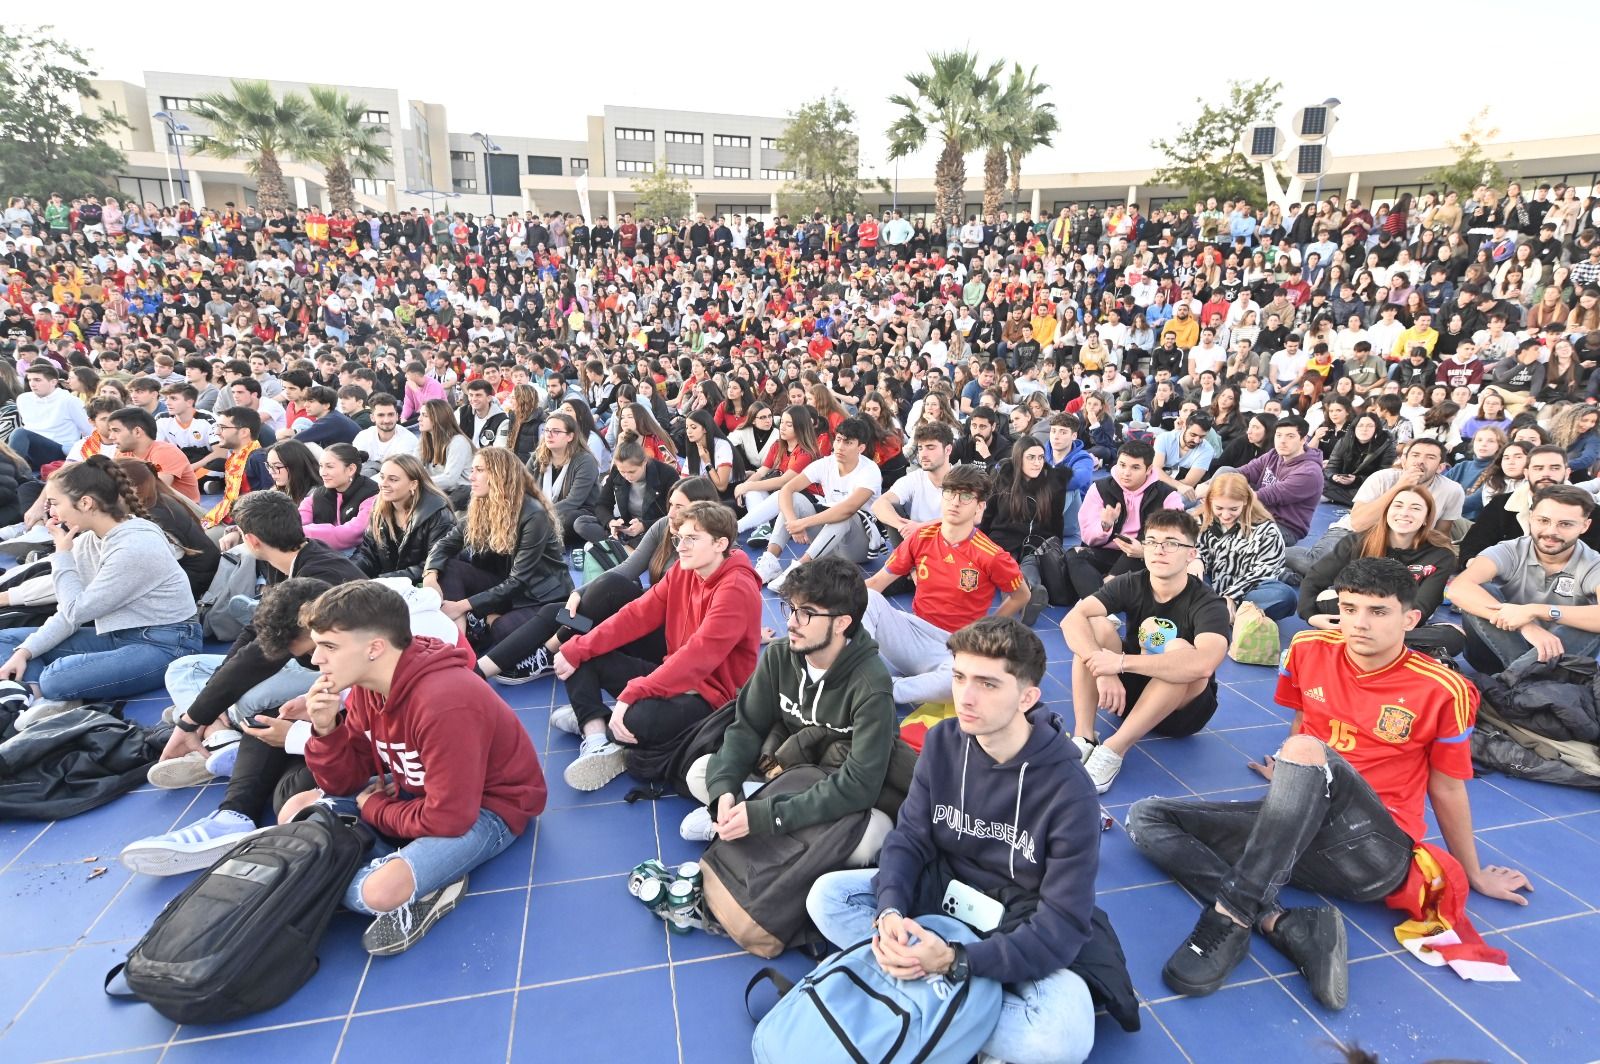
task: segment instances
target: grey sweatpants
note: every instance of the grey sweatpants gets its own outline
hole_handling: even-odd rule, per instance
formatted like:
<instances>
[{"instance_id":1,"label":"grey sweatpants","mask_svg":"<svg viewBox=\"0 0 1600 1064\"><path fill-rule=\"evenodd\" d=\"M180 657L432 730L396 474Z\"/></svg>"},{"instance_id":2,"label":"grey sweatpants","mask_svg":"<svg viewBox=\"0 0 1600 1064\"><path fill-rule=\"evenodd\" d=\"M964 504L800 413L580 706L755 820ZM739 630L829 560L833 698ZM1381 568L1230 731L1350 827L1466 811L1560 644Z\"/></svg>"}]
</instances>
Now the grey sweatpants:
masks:
<instances>
[{"instance_id":1,"label":"grey sweatpants","mask_svg":"<svg viewBox=\"0 0 1600 1064\"><path fill-rule=\"evenodd\" d=\"M869 589L864 624L878 644L880 653L893 678L894 699L897 703L952 702L952 675L953 659L947 648L949 633L912 613L898 609L877 591Z\"/></svg>"},{"instance_id":2,"label":"grey sweatpants","mask_svg":"<svg viewBox=\"0 0 1600 1064\"><path fill-rule=\"evenodd\" d=\"M866 533L858 514L852 513L843 520L811 529L803 553L805 557L815 560L833 553L859 565L868 560L868 543ZM786 523L780 516L773 524L773 530L768 542L769 546L781 549L789 544L790 536ZM810 498L802 493L794 493L793 504L796 517L802 519L815 515L819 511Z\"/></svg>"}]
</instances>

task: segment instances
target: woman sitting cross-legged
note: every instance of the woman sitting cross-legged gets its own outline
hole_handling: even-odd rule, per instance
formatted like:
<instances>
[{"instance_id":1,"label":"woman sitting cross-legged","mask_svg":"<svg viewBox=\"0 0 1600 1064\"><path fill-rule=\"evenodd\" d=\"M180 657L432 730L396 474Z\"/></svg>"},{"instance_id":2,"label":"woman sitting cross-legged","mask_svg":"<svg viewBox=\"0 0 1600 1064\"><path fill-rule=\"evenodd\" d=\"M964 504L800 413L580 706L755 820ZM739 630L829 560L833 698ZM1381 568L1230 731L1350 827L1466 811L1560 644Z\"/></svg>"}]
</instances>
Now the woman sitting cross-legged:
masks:
<instances>
[{"instance_id":1,"label":"woman sitting cross-legged","mask_svg":"<svg viewBox=\"0 0 1600 1064\"><path fill-rule=\"evenodd\" d=\"M553 673L553 658L563 642L579 632L562 624L557 619L562 610L594 627L646 592L640 581L647 574L651 585L659 582L678 561L674 539L681 515L694 501L718 501L718 491L707 477L691 477L676 482L668 498L667 513L647 530L634 551L622 563L573 591L565 602L542 605L530 620L478 658L478 672L508 686L525 683ZM637 639L623 648L626 653L643 660L659 662L667 656L664 628Z\"/></svg>"},{"instance_id":2,"label":"woman sitting cross-legged","mask_svg":"<svg viewBox=\"0 0 1600 1064\"><path fill-rule=\"evenodd\" d=\"M471 499L455 527L435 544L426 561L422 584L439 592L444 601L441 608L473 642L476 650L492 646L531 618L537 606L564 600L574 589L564 553L559 520L532 475L507 448L486 447L472 456L468 478Z\"/></svg>"},{"instance_id":3,"label":"woman sitting cross-legged","mask_svg":"<svg viewBox=\"0 0 1600 1064\"><path fill-rule=\"evenodd\" d=\"M1231 618L1240 602L1253 602L1273 621L1295 613L1296 591L1282 579L1286 545L1281 531L1244 476L1232 471L1215 476L1197 514L1201 527L1197 555L1189 570L1204 581L1227 602Z\"/></svg>"},{"instance_id":4,"label":"woman sitting cross-legged","mask_svg":"<svg viewBox=\"0 0 1600 1064\"><path fill-rule=\"evenodd\" d=\"M201 650L201 633L189 582L164 531L144 517L142 507L124 471L112 459L99 455L58 469L47 482L43 493L50 515L47 522L55 550L50 562L58 609L41 627L0 630L0 679L21 680L36 686L43 699L55 701L128 698L161 687L166 667L178 657Z\"/></svg>"},{"instance_id":5,"label":"woman sitting cross-legged","mask_svg":"<svg viewBox=\"0 0 1600 1064\"><path fill-rule=\"evenodd\" d=\"M366 530L351 560L369 577L403 577L413 583L421 581L427 559L434 546L456 527L456 518L444 493L437 488L419 459L410 455L393 455L380 465L377 481L378 493Z\"/></svg>"}]
</instances>

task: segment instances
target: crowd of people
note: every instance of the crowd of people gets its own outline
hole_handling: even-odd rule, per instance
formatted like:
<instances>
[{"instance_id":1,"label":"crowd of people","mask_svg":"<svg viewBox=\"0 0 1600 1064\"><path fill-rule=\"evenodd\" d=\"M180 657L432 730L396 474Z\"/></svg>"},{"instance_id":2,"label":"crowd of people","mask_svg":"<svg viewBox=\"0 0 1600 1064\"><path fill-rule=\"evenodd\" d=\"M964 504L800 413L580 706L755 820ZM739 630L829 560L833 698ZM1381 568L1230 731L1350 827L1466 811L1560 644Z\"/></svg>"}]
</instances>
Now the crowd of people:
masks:
<instances>
[{"instance_id":1,"label":"crowd of people","mask_svg":"<svg viewBox=\"0 0 1600 1064\"><path fill-rule=\"evenodd\" d=\"M1099 803L1141 737L1194 735L1217 711L1217 674L1244 606L1311 626L1287 646L1277 697L1296 717L1256 802L1143 801L1127 818L1136 845L1211 906L1163 972L1180 994L1216 990L1260 930L1332 1009L1348 1000L1342 917L1333 908L1282 909L1276 888L1288 881L1361 902L1396 897L1417 874L1427 797L1464 885L1521 902L1522 874L1478 862L1465 787L1477 694L1455 662L1496 673L1525 657L1600 653L1600 481L1600 204L1570 188L1512 186L1386 202L1218 203L974 217L587 218L572 214L350 214L11 198L0 224L0 548L19 560L0 582L0 678L32 686L25 726L74 704L169 691L173 734L149 781L170 788L229 778L219 810L174 832L129 843L123 862L153 875L201 870L242 839L320 799L368 822L384 840L346 892L375 955L406 950L461 898L469 871L509 846L547 799L538 756L495 688L555 676L568 696L550 722L581 741L564 784L592 791L670 751L730 703L721 744L691 767L685 837L706 841L781 834L873 809L866 836L807 899L816 927L840 946L868 938L889 973L1002 980L1007 1004L986 1052L1012 1062L1083 1059L1093 1042L1093 1004L1072 964L1091 937ZM952 947L916 924L952 880L1018 904L979 944ZM749 795L776 751L815 729L827 737L800 756L830 769L824 783L781 799ZM1044 647L1034 629L1048 604L1064 607L1071 706L1043 706ZM927 704L953 706L910 769L899 755L897 717ZM236 621L226 654L205 654L200 622L212 613ZM782 601L786 629L762 631L762 587ZM1343 511L1314 541L1308 535L1324 502Z\"/></svg>"}]
</instances>

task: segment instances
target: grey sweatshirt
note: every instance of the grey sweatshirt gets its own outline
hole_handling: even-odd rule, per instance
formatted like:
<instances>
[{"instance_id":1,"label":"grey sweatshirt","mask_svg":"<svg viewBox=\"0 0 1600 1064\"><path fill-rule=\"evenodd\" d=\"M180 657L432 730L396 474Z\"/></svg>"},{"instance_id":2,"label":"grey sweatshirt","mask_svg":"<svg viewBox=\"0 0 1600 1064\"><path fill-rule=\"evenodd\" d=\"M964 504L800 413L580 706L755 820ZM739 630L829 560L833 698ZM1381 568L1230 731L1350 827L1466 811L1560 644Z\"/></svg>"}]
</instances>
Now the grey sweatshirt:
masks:
<instances>
[{"instance_id":1,"label":"grey sweatshirt","mask_svg":"<svg viewBox=\"0 0 1600 1064\"><path fill-rule=\"evenodd\" d=\"M57 612L21 644L34 659L56 647L91 620L98 634L193 621L197 612L187 577L176 561L170 544L160 527L143 518L131 518L116 526L103 538L88 533L78 536L70 552L56 552L52 557L52 572L58 604Z\"/></svg>"}]
</instances>

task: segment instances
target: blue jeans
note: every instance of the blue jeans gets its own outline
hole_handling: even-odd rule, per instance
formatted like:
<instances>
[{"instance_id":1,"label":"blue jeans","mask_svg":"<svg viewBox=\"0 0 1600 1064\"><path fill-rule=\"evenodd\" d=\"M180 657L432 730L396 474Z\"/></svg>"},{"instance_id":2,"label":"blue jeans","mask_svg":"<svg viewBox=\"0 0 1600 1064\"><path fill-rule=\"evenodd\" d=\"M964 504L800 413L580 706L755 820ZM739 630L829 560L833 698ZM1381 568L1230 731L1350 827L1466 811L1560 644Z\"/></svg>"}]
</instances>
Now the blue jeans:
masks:
<instances>
[{"instance_id":1,"label":"blue jeans","mask_svg":"<svg viewBox=\"0 0 1600 1064\"><path fill-rule=\"evenodd\" d=\"M166 668L174 659L198 651L202 645L201 627L195 622L126 629L101 635L90 628L80 629L54 648L29 661L23 679L38 685L44 698L54 700L111 700L133 697L162 687ZM0 661L7 658L38 628L22 628L0 631Z\"/></svg>"},{"instance_id":2,"label":"blue jeans","mask_svg":"<svg viewBox=\"0 0 1600 1064\"><path fill-rule=\"evenodd\" d=\"M514 842L516 837L497 814L482 808L476 821L464 835L456 837L423 837L398 846L379 835L372 849L373 858L357 871L345 893L343 903L350 910L370 915L378 915L365 901L361 893L365 880L387 861L394 859L404 860L412 871L414 890L410 902L454 881L505 850ZM320 801L342 815L359 816L355 797L326 797ZM402 797L413 797L401 791Z\"/></svg>"},{"instance_id":3,"label":"blue jeans","mask_svg":"<svg viewBox=\"0 0 1600 1064\"><path fill-rule=\"evenodd\" d=\"M1012 1064L1076 1064L1086 1059L1092 1049L1095 1025L1094 1008L1088 988L1078 975L1064 968L1037 980L1005 985L1000 1020L982 1051ZM835 945L845 947L871 938L878 908L872 885L877 869L835 871L818 878L807 897L807 911L822 934Z\"/></svg>"},{"instance_id":4,"label":"blue jeans","mask_svg":"<svg viewBox=\"0 0 1600 1064\"><path fill-rule=\"evenodd\" d=\"M1065 493L1063 512L1063 527L1062 544L1064 550L1069 550L1081 543L1081 536L1078 519L1084 492L1074 490Z\"/></svg>"},{"instance_id":5,"label":"blue jeans","mask_svg":"<svg viewBox=\"0 0 1600 1064\"><path fill-rule=\"evenodd\" d=\"M1261 583L1242 596L1242 601L1252 602L1259 607L1268 618L1276 621L1293 615L1296 611L1298 600L1298 594L1295 588L1280 580L1269 580Z\"/></svg>"},{"instance_id":6,"label":"blue jeans","mask_svg":"<svg viewBox=\"0 0 1600 1064\"><path fill-rule=\"evenodd\" d=\"M263 711L273 712L290 700L306 694L318 674L290 659L279 672L257 684L238 699L228 710L228 716L235 727L243 720ZM225 655L191 654L174 660L165 670L165 685L174 705L180 713L187 711L225 660Z\"/></svg>"},{"instance_id":7,"label":"blue jeans","mask_svg":"<svg viewBox=\"0 0 1600 1064\"><path fill-rule=\"evenodd\" d=\"M29 464L36 472L45 464L66 459L66 451L54 439L18 426L7 439L7 445Z\"/></svg>"}]
</instances>

